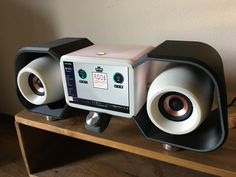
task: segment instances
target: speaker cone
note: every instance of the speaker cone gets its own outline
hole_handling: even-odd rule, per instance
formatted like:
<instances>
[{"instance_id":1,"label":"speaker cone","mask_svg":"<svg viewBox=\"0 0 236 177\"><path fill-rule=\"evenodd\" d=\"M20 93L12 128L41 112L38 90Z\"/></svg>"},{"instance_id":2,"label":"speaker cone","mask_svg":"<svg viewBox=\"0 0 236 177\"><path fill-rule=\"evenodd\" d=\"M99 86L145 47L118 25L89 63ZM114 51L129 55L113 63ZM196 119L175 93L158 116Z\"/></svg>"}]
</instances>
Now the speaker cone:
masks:
<instances>
[{"instance_id":1,"label":"speaker cone","mask_svg":"<svg viewBox=\"0 0 236 177\"><path fill-rule=\"evenodd\" d=\"M175 121L182 121L187 119L191 116L193 108L191 101L184 95L180 93L176 92L168 92L170 93L166 93L160 97L160 99L158 103L158 107L163 116L170 120Z\"/></svg>"},{"instance_id":2,"label":"speaker cone","mask_svg":"<svg viewBox=\"0 0 236 177\"><path fill-rule=\"evenodd\" d=\"M45 90L43 85L41 81L38 77L33 74L30 74L29 77L28 82L31 89L34 93L40 96L46 95L45 94Z\"/></svg>"}]
</instances>

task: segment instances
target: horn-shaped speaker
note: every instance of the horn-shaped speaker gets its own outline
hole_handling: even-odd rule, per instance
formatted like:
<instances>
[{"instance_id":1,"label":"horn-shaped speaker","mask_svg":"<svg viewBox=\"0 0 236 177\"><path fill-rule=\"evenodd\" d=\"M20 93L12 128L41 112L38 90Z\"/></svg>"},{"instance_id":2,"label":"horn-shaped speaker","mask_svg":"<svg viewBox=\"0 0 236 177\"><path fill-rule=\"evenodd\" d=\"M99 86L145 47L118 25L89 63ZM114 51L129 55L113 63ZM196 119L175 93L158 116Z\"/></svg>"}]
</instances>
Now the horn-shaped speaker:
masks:
<instances>
[{"instance_id":1,"label":"horn-shaped speaker","mask_svg":"<svg viewBox=\"0 0 236 177\"><path fill-rule=\"evenodd\" d=\"M153 82L149 90L147 102L142 108L138 114L134 119L139 128L147 139L160 142L172 146L201 152L205 152L215 150L223 144L227 136L227 100L223 66L221 58L215 49L205 43L188 41L165 41L148 53L148 58L136 62L136 65L149 61L162 61L180 65L168 69L159 75ZM210 110L213 90L214 89L217 108Z\"/></svg>"},{"instance_id":2,"label":"horn-shaped speaker","mask_svg":"<svg viewBox=\"0 0 236 177\"><path fill-rule=\"evenodd\" d=\"M65 54L87 47L94 44L86 38L63 38L56 40L41 44L25 47L19 50L16 55L15 63L17 94L21 102L28 110L45 115L53 119L59 119L67 116L67 114L71 108L68 107L65 101L63 88L60 70L60 57Z\"/></svg>"},{"instance_id":3,"label":"horn-shaped speaker","mask_svg":"<svg viewBox=\"0 0 236 177\"><path fill-rule=\"evenodd\" d=\"M156 78L152 83L148 92L147 103L147 110L149 117L153 124L163 131L175 135L180 135L189 133L193 131L198 128L208 115L211 108L212 103L213 91L213 84L207 74L196 68L189 65L184 65L183 64L169 68L156 77Z\"/></svg>"}]
</instances>

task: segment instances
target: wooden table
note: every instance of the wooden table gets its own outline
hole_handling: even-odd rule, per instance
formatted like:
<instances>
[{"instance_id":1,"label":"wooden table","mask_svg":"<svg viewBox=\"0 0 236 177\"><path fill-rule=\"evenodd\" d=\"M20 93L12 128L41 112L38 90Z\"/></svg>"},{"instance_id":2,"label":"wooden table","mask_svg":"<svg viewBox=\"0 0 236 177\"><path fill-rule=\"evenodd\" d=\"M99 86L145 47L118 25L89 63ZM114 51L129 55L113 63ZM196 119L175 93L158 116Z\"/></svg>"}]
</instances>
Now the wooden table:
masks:
<instances>
[{"instance_id":1,"label":"wooden table","mask_svg":"<svg viewBox=\"0 0 236 177\"><path fill-rule=\"evenodd\" d=\"M31 176L84 176L88 177L93 176L147 176L165 176L158 173L154 163L165 162L176 165L186 168L191 169L189 174L199 176L196 171L202 172L201 176L210 176L202 173L207 173L213 175L225 177L236 177L236 129L230 129L228 138L225 144L220 148L212 152L202 153L185 150L177 152L168 152L163 149L161 144L153 141L146 140L136 126L132 119L113 117L107 129L101 134L87 131L84 127L85 112L80 112L77 116L57 121L47 121L44 116L24 110L15 116L15 123L22 153L28 172ZM115 170L109 165L116 165ZM121 172L117 169L121 169L127 173ZM173 165L167 168L173 169ZM174 173L179 173L175 169Z\"/></svg>"}]
</instances>

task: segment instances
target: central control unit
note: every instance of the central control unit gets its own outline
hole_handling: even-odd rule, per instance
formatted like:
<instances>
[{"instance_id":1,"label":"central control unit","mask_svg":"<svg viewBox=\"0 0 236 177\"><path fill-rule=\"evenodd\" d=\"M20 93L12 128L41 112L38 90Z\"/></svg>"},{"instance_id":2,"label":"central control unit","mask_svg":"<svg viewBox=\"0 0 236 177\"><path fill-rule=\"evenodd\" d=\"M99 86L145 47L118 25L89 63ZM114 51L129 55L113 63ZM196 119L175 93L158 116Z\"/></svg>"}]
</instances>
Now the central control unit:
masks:
<instances>
[{"instance_id":1,"label":"central control unit","mask_svg":"<svg viewBox=\"0 0 236 177\"><path fill-rule=\"evenodd\" d=\"M142 58L146 57L146 54L153 48L149 46L108 46L94 45L62 56L60 64L66 101L69 106L96 112L130 118L138 113L138 112L144 104L146 100L147 90L146 86L147 84L149 67L149 63L142 64L135 68L134 69L133 64Z\"/></svg>"}]
</instances>

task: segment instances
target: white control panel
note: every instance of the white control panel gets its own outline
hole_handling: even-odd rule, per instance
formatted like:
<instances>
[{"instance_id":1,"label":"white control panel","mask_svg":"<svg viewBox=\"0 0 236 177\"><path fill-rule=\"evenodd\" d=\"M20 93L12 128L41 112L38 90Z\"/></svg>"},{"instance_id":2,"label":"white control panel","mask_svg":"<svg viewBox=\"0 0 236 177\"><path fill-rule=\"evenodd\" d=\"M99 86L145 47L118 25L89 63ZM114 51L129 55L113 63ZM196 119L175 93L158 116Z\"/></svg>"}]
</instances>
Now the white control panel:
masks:
<instances>
[{"instance_id":1,"label":"white control panel","mask_svg":"<svg viewBox=\"0 0 236 177\"><path fill-rule=\"evenodd\" d=\"M130 118L136 114L146 101L146 96L147 92L146 87L148 68L148 64L143 64L136 68L133 68L132 64L137 60L145 56L145 54L152 48L145 46L131 46L127 47L121 46L98 46L94 45L68 54L63 56L60 61L60 65L64 90L66 102L69 106L81 109L125 117Z\"/></svg>"},{"instance_id":2,"label":"white control panel","mask_svg":"<svg viewBox=\"0 0 236 177\"><path fill-rule=\"evenodd\" d=\"M64 66L65 74L67 86L69 101L70 103L94 107L103 109L107 109L119 112L130 113L129 104L129 79L128 75L129 68L126 66L113 66L101 64L93 63L86 63L65 61L63 62Z\"/></svg>"}]
</instances>

